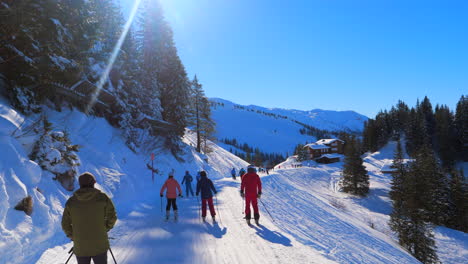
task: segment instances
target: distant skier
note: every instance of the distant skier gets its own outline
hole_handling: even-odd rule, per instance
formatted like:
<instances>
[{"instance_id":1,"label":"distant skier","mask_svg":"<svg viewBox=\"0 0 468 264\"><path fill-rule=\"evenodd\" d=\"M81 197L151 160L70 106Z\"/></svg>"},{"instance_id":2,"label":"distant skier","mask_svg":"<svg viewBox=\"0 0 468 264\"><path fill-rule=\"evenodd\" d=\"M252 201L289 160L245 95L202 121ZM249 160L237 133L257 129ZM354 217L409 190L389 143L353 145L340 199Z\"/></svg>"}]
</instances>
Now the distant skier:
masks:
<instances>
[{"instance_id":1,"label":"distant skier","mask_svg":"<svg viewBox=\"0 0 468 264\"><path fill-rule=\"evenodd\" d=\"M241 177L246 173L244 168L241 168L239 172L239 177L243 178Z\"/></svg>"},{"instance_id":2,"label":"distant skier","mask_svg":"<svg viewBox=\"0 0 468 264\"><path fill-rule=\"evenodd\" d=\"M236 180L236 171L234 167L231 171L232 178L235 180Z\"/></svg>"},{"instance_id":3,"label":"distant skier","mask_svg":"<svg viewBox=\"0 0 468 264\"><path fill-rule=\"evenodd\" d=\"M178 182L174 178L173 173L170 173L168 178L164 184L163 185L160 191L160 196L163 197L164 192L167 188L166 196L167 200L166 213L166 221L168 221L170 216L170 213L171 205L174 212L174 220L177 221L178 219L178 210L177 206L176 201L177 196L181 197L182 197L182 191L180 186ZM177 195L177 189L179 194Z\"/></svg>"},{"instance_id":4,"label":"distant skier","mask_svg":"<svg viewBox=\"0 0 468 264\"><path fill-rule=\"evenodd\" d=\"M61 224L66 236L73 241L73 251L79 264L87 264L91 263L91 258L95 264L107 264L107 251L110 247L107 233L112 229L116 222L117 218L115 208L110 198L99 190L94 188L96 181L94 176L90 172L86 172L79 176L79 183L80 187L66 203Z\"/></svg>"},{"instance_id":5,"label":"distant skier","mask_svg":"<svg viewBox=\"0 0 468 264\"><path fill-rule=\"evenodd\" d=\"M189 197L189 191L193 197L194 195L194 193L192 188L192 184L193 178L190 174L189 171L186 171L184 178L183 176L182 184L184 184L185 182L186 188L186 196Z\"/></svg>"},{"instance_id":6,"label":"distant skier","mask_svg":"<svg viewBox=\"0 0 468 264\"><path fill-rule=\"evenodd\" d=\"M198 171L196 177L197 183L197 185L200 180L201 178L200 172L201 174L201 171Z\"/></svg>"},{"instance_id":7,"label":"distant skier","mask_svg":"<svg viewBox=\"0 0 468 264\"><path fill-rule=\"evenodd\" d=\"M216 221L215 218L216 213L215 210L213 203L213 191L216 195L217 192L211 180L207 178L207 175L205 171L203 171L199 174L201 174L201 179L197 184L196 193L197 197L199 193L201 193L202 205L202 217L203 221L205 221L207 212L206 211L206 204L207 202L210 210L210 213L214 222Z\"/></svg>"},{"instance_id":8,"label":"distant skier","mask_svg":"<svg viewBox=\"0 0 468 264\"><path fill-rule=\"evenodd\" d=\"M250 225L251 214L250 207L251 203L254 211L254 215L255 223L259 226L259 220L260 216L258 208L258 203L257 198L260 198L262 193L262 186L260 178L256 172L255 167L249 166L247 170L248 171L242 178L240 193L241 197L245 198L246 205L245 208L245 213L246 217L245 218L248 224Z\"/></svg>"}]
</instances>

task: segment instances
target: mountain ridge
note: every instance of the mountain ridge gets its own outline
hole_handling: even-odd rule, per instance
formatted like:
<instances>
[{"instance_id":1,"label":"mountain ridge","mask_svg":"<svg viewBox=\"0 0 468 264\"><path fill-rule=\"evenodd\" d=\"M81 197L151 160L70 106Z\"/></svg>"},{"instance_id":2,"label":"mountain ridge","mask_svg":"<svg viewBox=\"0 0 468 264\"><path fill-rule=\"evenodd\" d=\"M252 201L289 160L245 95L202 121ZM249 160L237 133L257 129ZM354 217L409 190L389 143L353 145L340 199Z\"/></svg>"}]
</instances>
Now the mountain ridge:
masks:
<instances>
[{"instance_id":1,"label":"mountain ridge","mask_svg":"<svg viewBox=\"0 0 468 264\"><path fill-rule=\"evenodd\" d=\"M226 139L236 139L239 144L246 144L254 148L259 148L262 152L286 154L292 152L297 144L301 144L314 142L325 134L337 133L343 131L353 133L361 133L365 121L369 119L365 116L352 111L312 110L308 111L283 109L279 108L267 108L254 105L244 106L222 98L210 98L212 115L213 119L216 123L216 131L215 136L218 140L222 141ZM313 129L317 131L310 131Z\"/></svg>"}]
</instances>

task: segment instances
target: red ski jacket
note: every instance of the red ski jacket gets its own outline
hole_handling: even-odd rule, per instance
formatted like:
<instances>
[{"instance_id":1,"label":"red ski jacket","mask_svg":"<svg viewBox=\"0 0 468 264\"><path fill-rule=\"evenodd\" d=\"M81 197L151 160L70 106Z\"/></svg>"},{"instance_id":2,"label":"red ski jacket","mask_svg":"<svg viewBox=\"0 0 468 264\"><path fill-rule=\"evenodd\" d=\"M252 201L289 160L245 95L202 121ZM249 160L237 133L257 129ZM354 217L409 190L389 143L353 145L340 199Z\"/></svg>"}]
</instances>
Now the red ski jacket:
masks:
<instances>
[{"instance_id":1,"label":"red ski jacket","mask_svg":"<svg viewBox=\"0 0 468 264\"><path fill-rule=\"evenodd\" d=\"M170 199L174 199L177 198L177 189L180 195L182 192L181 188L178 182L173 178L168 178L162 187L160 191L160 194L163 195L166 188L167 190L166 197Z\"/></svg>"},{"instance_id":2,"label":"red ski jacket","mask_svg":"<svg viewBox=\"0 0 468 264\"><path fill-rule=\"evenodd\" d=\"M241 191L245 193L246 196L255 196L255 198L259 192L260 194L262 190L262 186L260 178L255 172L248 172L242 176Z\"/></svg>"}]
</instances>

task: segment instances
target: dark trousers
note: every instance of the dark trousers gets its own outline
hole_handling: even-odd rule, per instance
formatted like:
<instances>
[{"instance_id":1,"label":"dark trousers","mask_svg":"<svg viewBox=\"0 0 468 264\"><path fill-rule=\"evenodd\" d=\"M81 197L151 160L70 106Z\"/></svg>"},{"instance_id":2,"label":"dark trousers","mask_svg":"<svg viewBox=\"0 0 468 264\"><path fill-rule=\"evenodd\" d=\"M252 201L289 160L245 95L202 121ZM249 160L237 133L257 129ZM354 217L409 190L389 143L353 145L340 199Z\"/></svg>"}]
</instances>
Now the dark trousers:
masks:
<instances>
[{"instance_id":1,"label":"dark trousers","mask_svg":"<svg viewBox=\"0 0 468 264\"><path fill-rule=\"evenodd\" d=\"M93 260L94 264L107 264L107 251L103 253L95 256L77 257L77 260L78 264L89 264L91 263L91 259Z\"/></svg>"},{"instance_id":2,"label":"dark trousers","mask_svg":"<svg viewBox=\"0 0 468 264\"><path fill-rule=\"evenodd\" d=\"M177 211L178 210L176 202L176 198L173 199L167 198L167 202L166 211L170 211L171 205L173 209L175 211Z\"/></svg>"}]
</instances>

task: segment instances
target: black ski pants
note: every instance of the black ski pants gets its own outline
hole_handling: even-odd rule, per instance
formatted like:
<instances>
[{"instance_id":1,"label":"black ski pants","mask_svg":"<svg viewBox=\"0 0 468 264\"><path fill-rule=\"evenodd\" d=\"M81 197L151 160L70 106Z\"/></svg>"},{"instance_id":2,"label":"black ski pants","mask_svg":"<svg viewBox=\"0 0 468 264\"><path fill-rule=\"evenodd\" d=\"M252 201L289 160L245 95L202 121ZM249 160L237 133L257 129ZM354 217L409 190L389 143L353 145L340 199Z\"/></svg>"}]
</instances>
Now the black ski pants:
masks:
<instances>
[{"instance_id":1,"label":"black ski pants","mask_svg":"<svg viewBox=\"0 0 468 264\"><path fill-rule=\"evenodd\" d=\"M177 211L178 210L176 202L176 198L173 199L167 198L167 202L166 211L170 211L171 205L173 209L175 211Z\"/></svg>"},{"instance_id":2,"label":"black ski pants","mask_svg":"<svg viewBox=\"0 0 468 264\"><path fill-rule=\"evenodd\" d=\"M91 259L93 260L94 264L107 264L107 251L103 253L95 256L77 257L77 263L80 264L89 264L91 263Z\"/></svg>"}]
</instances>

